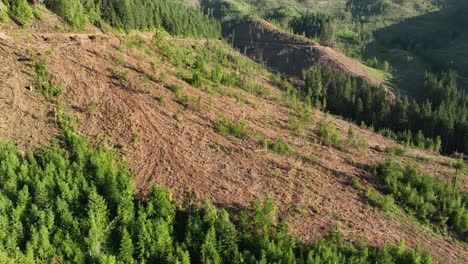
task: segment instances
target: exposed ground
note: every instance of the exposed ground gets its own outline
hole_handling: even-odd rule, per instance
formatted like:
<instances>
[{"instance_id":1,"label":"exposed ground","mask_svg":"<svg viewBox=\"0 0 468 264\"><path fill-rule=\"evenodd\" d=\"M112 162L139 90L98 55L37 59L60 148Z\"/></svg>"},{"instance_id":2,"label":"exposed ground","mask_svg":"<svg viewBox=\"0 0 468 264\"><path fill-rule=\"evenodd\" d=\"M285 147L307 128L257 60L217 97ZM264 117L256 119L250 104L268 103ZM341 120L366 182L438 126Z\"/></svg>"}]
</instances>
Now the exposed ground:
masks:
<instances>
[{"instance_id":1,"label":"exposed ground","mask_svg":"<svg viewBox=\"0 0 468 264\"><path fill-rule=\"evenodd\" d=\"M338 149L322 146L315 132L316 125L323 115L319 110L313 113L315 121L302 136L288 129L293 110L281 100L282 93L265 69L251 66L237 69L270 93L263 97L235 87L221 86L218 92L193 87L181 79L191 71L169 59L150 44L151 37L143 35L144 44L138 49L126 44L130 37L119 35L38 33L55 31L47 22L36 25L37 30L20 30L11 27L0 29L0 58L6 62L0 66L0 140L16 140L22 148L46 144L57 132L52 114L56 104L46 99L34 89L33 64L39 58L46 60L54 82L62 87L64 94L59 100L68 113L77 117L82 130L94 142L107 141L121 150L135 176L135 185L144 193L150 185L155 183L170 187L181 207L211 198L218 205L235 210L247 207L252 200L269 195L277 202L282 216L288 219L292 232L304 240L315 239L326 233L331 226L337 227L347 239L366 238L371 244L396 243L403 239L409 247L418 245L430 251L441 263L468 262L468 246L450 236L436 233L432 228L424 226L401 210L389 214L369 205L363 189L375 182L366 167L386 158L385 147L397 145L393 141L351 124L358 139L365 139L368 143L366 147ZM247 121L249 131L264 135L273 140L281 137L297 151L298 155L283 155L264 150L258 136L252 136L244 139L222 136L212 128L220 113L236 122ZM408 148L404 159L412 160L433 176L449 180L454 171L448 166L450 159L436 154ZM195 53L203 52L214 55L219 49L241 60L240 65L252 65L249 61L219 42L192 41L166 38L171 47L185 48L189 62ZM334 123L345 137L350 123L331 117ZM188 107L184 107L180 95L174 94L174 86L189 97ZM361 180L363 190L356 190L349 185L352 179ZM464 190L468 189L468 183L465 179L459 186Z\"/></svg>"},{"instance_id":2,"label":"exposed ground","mask_svg":"<svg viewBox=\"0 0 468 264\"><path fill-rule=\"evenodd\" d=\"M291 75L302 76L302 70L315 67L320 64L330 66L338 71L342 71L354 77L360 78L372 86L385 89L390 98L395 98L395 92L393 88L388 85L387 81L380 78L368 70L369 68L365 66L358 61L347 57L343 54L329 47L322 46L304 37L295 35L276 27L267 21L260 19L249 19L239 24L235 29L233 43L236 48L252 57L258 61L280 72Z\"/></svg>"}]
</instances>

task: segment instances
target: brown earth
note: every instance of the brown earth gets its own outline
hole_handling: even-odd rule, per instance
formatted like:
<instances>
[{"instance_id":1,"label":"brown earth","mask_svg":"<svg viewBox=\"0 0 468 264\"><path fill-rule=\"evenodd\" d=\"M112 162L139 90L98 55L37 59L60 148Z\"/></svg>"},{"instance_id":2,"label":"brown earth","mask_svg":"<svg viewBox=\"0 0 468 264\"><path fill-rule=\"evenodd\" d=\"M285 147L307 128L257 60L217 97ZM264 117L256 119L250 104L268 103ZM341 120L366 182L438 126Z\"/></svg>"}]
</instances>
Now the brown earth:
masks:
<instances>
[{"instance_id":1,"label":"brown earth","mask_svg":"<svg viewBox=\"0 0 468 264\"><path fill-rule=\"evenodd\" d=\"M333 68L340 72L344 72L351 76L359 78L363 80L372 86L384 88L391 99L395 98L395 90L367 71L366 67L359 62L329 47L322 46L304 37L292 34L286 31L279 29L267 21L260 19L250 19L242 22L235 28L234 33L233 43L236 48L250 57L262 63L275 70L289 75L302 76L302 71L319 65L325 65Z\"/></svg>"},{"instance_id":2,"label":"brown earth","mask_svg":"<svg viewBox=\"0 0 468 264\"><path fill-rule=\"evenodd\" d=\"M408 246L419 246L430 251L440 263L468 262L468 245L447 235L438 234L398 209L392 216L369 205L364 189L376 182L366 167L386 158L384 149L397 143L335 117L329 117L344 136L350 125L359 139L367 139L368 146L361 149L347 148L343 151L320 145L313 125L309 126L302 137L288 128L293 110L278 99L282 93L263 68L248 69L256 82L270 92L270 96L259 96L235 87L221 87L223 93L214 94L191 86L179 77L190 71L178 65L147 44L140 50L123 45L129 37L121 35L87 34L46 34L36 31L4 29L0 37L0 57L4 63L0 66L0 140L16 140L22 148L46 144L57 132L52 115L46 114L56 106L34 90L33 67L36 51L38 57L46 60L54 82L62 87L64 94L59 100L68 113L78 117L82 131L95 142L106 140L121 150L135 176L135 184L143 193L153 184L161 184L171 188L178 203L183 207L209 198L222 207L234 210L247 208L253 200L269 195L277 202L281 216L288 220L291 231L306 242L324 235L331 226L336 226L346 239L366 238L371 244L397 243L404 238ZM250 131L256 131L273 140L281 137L301 155L282 155L264 150L258 137L243 139L221 136L212 127L220 112L227 118L239 122L245 120ZM448 166L450 158L414 149L407 149L404 160L412 160L433 176L449 180L454 171ZM210 46L220 47L234 56L241 57L222 43L171 39L165 39L174 47L184 47L194 54L205 47L210 55L214 53ZM184 107L179 96L172 91L177 87L186 95L201 104ZM362 190L356 190L349 185L353 178L362 182ZM314 111L315 124L323 117L323 113ZM126 81L115 79L115 72L126 75ZM463 190L468 189L466 178L459 186ZM142 39L149 43L149 37L143 35Z\"/></svg>"}]
</instances>

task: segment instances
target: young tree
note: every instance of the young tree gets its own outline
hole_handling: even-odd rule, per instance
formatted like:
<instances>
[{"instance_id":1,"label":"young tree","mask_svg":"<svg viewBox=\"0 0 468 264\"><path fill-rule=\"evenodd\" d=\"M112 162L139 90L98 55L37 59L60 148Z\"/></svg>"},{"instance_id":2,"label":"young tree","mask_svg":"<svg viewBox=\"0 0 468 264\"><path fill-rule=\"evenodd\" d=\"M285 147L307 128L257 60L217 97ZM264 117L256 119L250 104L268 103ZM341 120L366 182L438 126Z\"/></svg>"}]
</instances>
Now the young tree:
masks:
<instances>
[{"instance_id":1,"label":"young tree","mask_svg":"<svg viewBox=\"0 0 468 264\"><path fill-rule=\"evenodd\" d=\"M108 211L105 199L97 193L96 189L92 188L89 194L88 211L89 223L88 236L86 239L90 255L93 259L97 260L102 258L105 254L106 250L106 246L108 242L108 236L110 227L109 222L108 215Z\"/></svg>"},{"instance_id":2,"label":"young tree","mask_svg":"<svg viewBox=\"0 0 468 264\"><path fill-rule=\"evenodd\" d=\"M205 240L201 248L201 263L206 264L221 264L222 260L217 251L216 246L216 232L214 227L211 227L208 232L206 236Z\"/></svg>"},{"instance_id":3,"label":"young tree","mask_svg":"<svg viewBox=\"0 0 468 264\"><path fill-rule=\"evenodd\" d=\"M126 228L124 227L122 231L118 257L118 260L122 261L123 263L127 263L131 264L134 263L133 255L134 249L131 237Z\"/></svg>"},{"instance_id":4,"label":"young tree","mask_svg":"<svg viewBox=\"0 0 468 264\"><path fill-rule=\"evenodd\" d=\"M459 175L463 175L467 166L466 162L464 160L464 156L463 154L459 154L460 156L457 160L451 163L451 165L455 170L455 174L453 178L452 192L455 193L457 190L457 184ZM453 194L451 199L452 200L453 198Z\"/></svg>"}]
</instances>

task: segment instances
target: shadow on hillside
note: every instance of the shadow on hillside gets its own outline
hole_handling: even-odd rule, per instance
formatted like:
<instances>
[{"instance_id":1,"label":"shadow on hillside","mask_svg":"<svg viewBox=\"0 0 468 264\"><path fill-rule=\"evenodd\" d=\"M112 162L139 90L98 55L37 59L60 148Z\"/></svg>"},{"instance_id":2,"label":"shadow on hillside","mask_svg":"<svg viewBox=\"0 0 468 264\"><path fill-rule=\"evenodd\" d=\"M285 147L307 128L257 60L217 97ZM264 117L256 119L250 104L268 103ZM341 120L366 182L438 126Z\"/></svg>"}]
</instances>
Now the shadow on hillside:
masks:
<instances>
[{"instance_id":1,"label":"shadow on hillside","mask_svg":"<svg viewBox=\"0 0 468 264\"><path fill-rule=\"evenodd\" d=\"M381 61L389 61L394 71L395 79L392 81L404 89L410 92L417 92L417 89L422 83L425 71L437 71L447 69L455 69L462 76L468 76L468 1L464 0L453 0L444 8L439 11L408 19L401 22L374 32L375 41L366 46L364 56L367 59L376 57Z\"/></svg>"}]
</instances>

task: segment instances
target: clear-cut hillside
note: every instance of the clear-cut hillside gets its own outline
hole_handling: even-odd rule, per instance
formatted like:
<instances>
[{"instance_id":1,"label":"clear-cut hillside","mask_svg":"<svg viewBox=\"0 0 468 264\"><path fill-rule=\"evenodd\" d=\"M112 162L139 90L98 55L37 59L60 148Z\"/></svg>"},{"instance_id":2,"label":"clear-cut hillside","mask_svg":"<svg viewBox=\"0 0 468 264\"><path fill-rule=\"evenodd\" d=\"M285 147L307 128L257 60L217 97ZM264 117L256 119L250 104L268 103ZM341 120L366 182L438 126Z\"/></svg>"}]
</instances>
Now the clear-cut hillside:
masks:
<instances>
[{"instance_id":1,"label":"clear-cut hillside","mask_svg":"<svg viewBox=\"0 0 468 264\"><path fill-rule=\"evenodd\" d=\"M365 66L358 61L345 56L345 55L329 47L322 46L304 37L298 36L277 28L267 21L260 19L247 19L235 27L233 35L233 45L240 51L259 62L263 63L272 69L288 75L302 76L303 70L309 69L320 64L333 68L337 71L345 72L351 76L360 78L374 87L380 87L386 90L391 98L395 97L393 89L370 73Z\"/></svg>"},{"instance_id":2,"label":"clear-cut hillside","mask_svg":"<svg viewBox=\"0 0 468 264\"><path fill-rule=\"evenodd\" d=\"M345 139L348 128L352 127L358 140L365 140L367 144L360 148L347 147L340 149L321 145L316 129L324 113L313 110L314 121L298 133L291 127L297 117L297 106L286 97L272 74L220 41L198 41L166 37L160 47L155 44L152 35L130 35L54 33L53 26L38 23L35 29L20 29L8 26L0 29L0 56L6 63L0 66L0 117L1 123L0 140L16 141L24 150L50 141L59 131L56 126L54 113L60 105L71 115L77 117L80 129L95 142L106 141L117 149L127 161L135 177L134 182L143 195L151 184L169 186L181 207L211 199L219 206L235 211L247 207L252 200L270 195L278 204L281 217L287 218L291 231L303 240L309 241L322 236L334 225L350 241L362 236L373 245L398 242L404 239L409 247L418 245L428 250L442 263L468 262L467 244L436 232L407 215L400 209L392 216L370 205L363 189L376 184L367 167L386 158L385 148L398 145L393 141L335 117L328 117ZM450 158L414 149L405 149L405 155L397 158L401 161L411 160L431 175L449 180L453 173ZM205 68L209 72L220 64L224 73L238 75L249 85L221 85L206 79L199 87L192 85L194 63L196 55L207 58ZM55 101L46 99L37 89L34 79L34 65L39 60L45 60L53 82L63 90L63 95ZM245 122L249 136L242 138L222 135L213 128L220 115L236 123ZM282 138L295 152L287 155L264 149L262 141L266 138L272 141ZM357 190L349 184L354 179L362 183L362 190ZM466 191L467 185L466 178L459 186ZM50 21L46 15L42 23Z\"/></svg>"}]
</instances>

